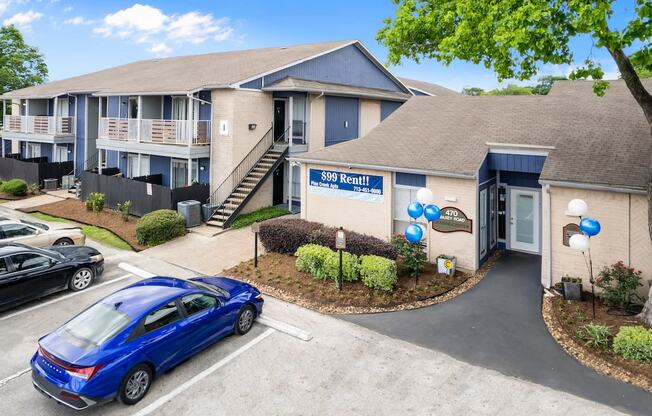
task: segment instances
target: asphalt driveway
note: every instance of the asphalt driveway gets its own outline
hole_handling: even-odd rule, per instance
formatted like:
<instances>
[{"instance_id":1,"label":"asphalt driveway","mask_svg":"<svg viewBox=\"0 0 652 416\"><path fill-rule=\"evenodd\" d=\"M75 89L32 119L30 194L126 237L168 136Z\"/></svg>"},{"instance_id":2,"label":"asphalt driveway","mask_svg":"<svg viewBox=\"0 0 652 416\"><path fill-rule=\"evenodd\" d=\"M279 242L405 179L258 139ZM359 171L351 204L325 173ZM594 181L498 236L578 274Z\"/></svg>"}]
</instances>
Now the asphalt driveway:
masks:
<instances>
[{"instance_id":1,"label":"asphalt driveway","mask_svg":"<svg viewBox=\"0 0 652 416\"><path fill-rule=\"evenodd\" d=\"M342 318L389 336L408 341L421 346L446 353L465 362L496 370L504 374L517 377L601 403L631 414L650 415L652 407L652 395L636 387L613 380L581 365L563 351L547 331L541 315L540 257L514 252L507 252L480 283L466 293L448 302L417 310L365 315L344 315Z\"/></svg>"}]
</instances>

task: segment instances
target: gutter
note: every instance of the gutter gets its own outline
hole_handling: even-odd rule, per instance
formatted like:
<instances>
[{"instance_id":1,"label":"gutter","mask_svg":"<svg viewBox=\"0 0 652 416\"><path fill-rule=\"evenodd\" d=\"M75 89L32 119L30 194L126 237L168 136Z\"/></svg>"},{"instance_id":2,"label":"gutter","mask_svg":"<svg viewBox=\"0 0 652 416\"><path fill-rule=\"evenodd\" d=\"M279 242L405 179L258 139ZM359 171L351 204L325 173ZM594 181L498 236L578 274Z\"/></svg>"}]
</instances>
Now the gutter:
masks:
<instances>
[{"instance_id":1,"label":"gutter","mask_svg":"<svg viewBox=\"0 0 652 416\"><path fill-rule=\"evenodd\" d=\"M462 174L440 171L399 167L376 165L360 163L352 163L313 159L297 157L289 157L288 160L298 162L317 164L328 165L351 168L355 167L358 168L382 171L391 172L398 172L418 174L459 179L477 179L477 174Z\"/></svg>"},{"instance_id":2,"label":"gutter","mask_svg":"<svg viewBox=\"0 0 652 416\"><path fill-rule=\"evenodd\" d=\"M564 181L542 180L540 178L539 182L541 185L568 188L573 188L587 190L601 191L645 195L648 193L643 189L637 188L631 188L615 186L582 183L578 182Z\"/></svg>"}]
</instances>

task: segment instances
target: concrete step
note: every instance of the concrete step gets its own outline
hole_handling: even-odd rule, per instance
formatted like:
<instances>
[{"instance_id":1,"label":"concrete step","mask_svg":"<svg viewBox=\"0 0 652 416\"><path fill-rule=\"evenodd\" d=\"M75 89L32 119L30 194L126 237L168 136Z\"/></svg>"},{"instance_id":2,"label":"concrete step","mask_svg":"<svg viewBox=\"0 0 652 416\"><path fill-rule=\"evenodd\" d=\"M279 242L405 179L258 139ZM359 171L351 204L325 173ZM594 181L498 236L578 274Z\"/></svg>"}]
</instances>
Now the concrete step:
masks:
<instances>
[{"instance_id":1,"label":"concrete step","mask_svg":"<svg viewBox=\"0 0 652 416\"><path fill-rule=\"evenodd\" d=\"M223 228L223 226L224 222L211 219L205 223L210 226L221 228Z\"/></svg>"}]
</instances>

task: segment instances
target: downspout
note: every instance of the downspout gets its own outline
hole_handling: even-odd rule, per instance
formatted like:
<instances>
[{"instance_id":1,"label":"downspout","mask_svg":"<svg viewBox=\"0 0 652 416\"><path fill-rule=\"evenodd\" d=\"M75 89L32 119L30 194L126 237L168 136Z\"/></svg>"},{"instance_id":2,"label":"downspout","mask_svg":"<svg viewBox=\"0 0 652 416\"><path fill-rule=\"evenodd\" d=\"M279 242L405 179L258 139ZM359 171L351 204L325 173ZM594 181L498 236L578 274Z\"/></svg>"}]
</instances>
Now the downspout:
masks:
<instances>
[{"instance_id":1,"label":"downspout","mask_svg":"<svg viewBox=\"0 0 652 416\"><path fill-rule=\"evenodd\" d=\"M548 217L549 215L548 222L549 222L548 237L549 252L548 261L549 265L548 266L548 288L552 287L552 205L551 198L552 200L550 189L550 184L545 185L546 192L548 195Z\"/></svg>"}]
</instances>

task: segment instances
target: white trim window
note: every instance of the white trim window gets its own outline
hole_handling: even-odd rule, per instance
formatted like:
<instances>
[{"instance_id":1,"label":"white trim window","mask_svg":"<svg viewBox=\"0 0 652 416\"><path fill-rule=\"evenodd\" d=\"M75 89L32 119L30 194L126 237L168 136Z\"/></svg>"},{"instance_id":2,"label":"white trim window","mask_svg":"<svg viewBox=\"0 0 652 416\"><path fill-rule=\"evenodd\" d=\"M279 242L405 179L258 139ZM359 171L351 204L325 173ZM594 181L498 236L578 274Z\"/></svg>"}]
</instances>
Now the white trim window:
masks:
<instances>
[{"instance_id":1,"label":"white trim window","mask_svg":"<svg viewBox=\"0 0 652 416\"><path fill-rule=\"evenodd\" d=\"M173 120L187 120L187 98L183 97L172 97L172 108L171 115Z\"/></svg>"},{"instance_id":2,"label":"white trim window","mask_svg":"<svg viewBox=\"0 0 652 416\"><path fill-rule=\"evenodd\" d=\"M410 203L416 201L416 195L418 190L426 185L426 177L422 175L399 173L394 173L393 196L393 234L403 234L407 225L414 221L409 216L407 212L407 208ZM415 222L426 224L426 219L422 216Z\"/></svg>"},{"instance_id":3,"label":"white trim window","mask_svg":"<svg viewBox=\"0 0 652 416\"><path fill-rule=\"evenodd\" d=\"M174 189L175 188L188 186L191 185L187 183L188 177L188 161L183 159L171 159L170 188ZM191 176L192 174L193 181L198 182L198 164L197 160L193 160L191 170L192 168Z\"/></svg>"},{"instance_id":4,"label":"white trim window","mask_svg":"<svg viewBox=\"0 0 652 416\"><path fill-rule=\"evenodd\" d=\"M41 144L39 143L30 143L28 142L26 146L26 158L34 158L41 157Z\"/></svg>"}]
</instances>

